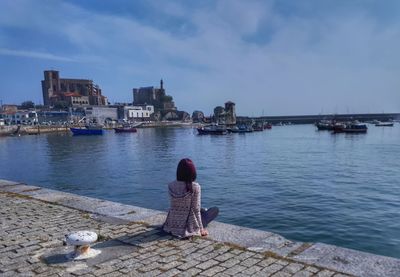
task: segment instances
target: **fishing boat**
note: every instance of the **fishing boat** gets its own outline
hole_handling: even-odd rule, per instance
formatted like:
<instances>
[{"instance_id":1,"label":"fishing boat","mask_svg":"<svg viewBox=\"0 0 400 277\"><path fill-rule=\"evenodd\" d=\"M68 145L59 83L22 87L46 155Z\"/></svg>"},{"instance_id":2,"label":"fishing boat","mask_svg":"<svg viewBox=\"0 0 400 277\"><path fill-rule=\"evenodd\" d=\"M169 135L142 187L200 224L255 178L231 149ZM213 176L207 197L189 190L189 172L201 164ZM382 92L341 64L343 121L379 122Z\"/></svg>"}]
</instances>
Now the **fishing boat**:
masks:
<instances>
[{"instance_id":1,"label":"fishing boat","mask_svg":"<svg viewBox=\"0 0 400 277\"><path fill-rule=\"evenodd\" d=\"M319 132L320 131L326 131L324 130L330 131L334 129L334 126L332 124L328 123L324 123L318 122L317 124L316 122L316 126Z\"/></svg>"},{"instance_id":2,"label":"fishing boat","mask_svg":"<svg viewBox=\"0 0 400 277\"><path fill-rule=\"evenodd\" d=\"M135 127L131 127L127 126L125 127L120 127L114 128L115 133L133 133L137 132L137 129Z\"/></svg>"},{"instance_id":3,"label":"fishing boat","mask_svg":"<svg viewBox=\"0 0 400 277\"><path fill-rule=\"evenodd\" d=\"M258 131L263 131L264 129L263 125L254 125L253 128L253 130L257 132Z\"/></svg>"},{"instance_id":4,"label":"fishing boat","mask_svg":"<svg viewBox=\"0 0 400 277\"><path fill-rule=\"evenodd\" d=\"M223 125L207 125L209 126L204 126L197 128L198 134L201 135L225 135L227 134L227 130L225 126Z\"/></svg>"},{"instance_id":5,"label":"fishing boat","mask_svg":"<svg viewBox=\"0 0 400 277\"><path fill-rule=\"evenodd\" d=\"M379 122L375 124L375 126L380 127L393 127L394 125L394 123L392 122Z\"/></svg>"},{"instance_id":6,"label":"fishing boat","mask_svg":"<svg viewBox=\"0 0 400 277\"><path fill-rule=\"evenodd\" d=\"M322 120L320 121L315 124L319 132L320 131L326 130L330 131L334 130L334 123L330 121Z\"/></svg>"},{"instance_id":7,"label":"fishing boat","mask_svg":"<svg viewBox=\"0 0 400 277\"><path fill-rule=\"evenodd\" d=\"M272 129L272 124L268 123L266 124L264 124L264 129Z\"/></svg>"},{"instance_id":8,"label":"fishing boat","mask_svg":"<svg viewBox=\"0 0 400 277\"><path fill-rule=\"evenodd\" d=\"M70 129L74 136L75 135L103 135L103 129L101 128L87 127L83 127L85 128L70 128Z\"/></svg>"},{"instance_id":9,"label":"fishing boat","mask_svg":"<svg viewBox=\"0 0 400 277\"><path fill-rule=\"evenodd\" d=\"M354 123L349 123L341 125L335 125L334 129L334 133L366 133L368 129L366 125L358 122L352 122Z\"/></svg>"}]
</instances>

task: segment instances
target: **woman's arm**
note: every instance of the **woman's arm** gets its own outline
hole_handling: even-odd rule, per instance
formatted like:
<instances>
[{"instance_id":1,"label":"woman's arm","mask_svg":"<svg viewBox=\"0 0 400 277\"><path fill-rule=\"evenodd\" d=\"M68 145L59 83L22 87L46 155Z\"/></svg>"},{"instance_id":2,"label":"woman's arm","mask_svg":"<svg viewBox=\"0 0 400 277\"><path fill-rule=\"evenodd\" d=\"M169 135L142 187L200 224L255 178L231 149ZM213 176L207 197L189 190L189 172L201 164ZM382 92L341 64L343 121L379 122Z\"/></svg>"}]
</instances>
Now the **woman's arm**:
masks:
<instances>
[{"instance_id":1,"label":"woman's arm","mask_svg":"<svg viewBox=\"0 0 400 277\"><path fill-rule=\"evenodd\" d=\"M203 229L203 226L201 216L201 211L200 213L201 207L201 189L199 185L194 186L194 187L193 194L194 192L193 198L193 202L192 206L194 214L196 218L197 222L199 222L200 229L202 237L203 236L208 234L202 234L208 231Z\"/></svg>"}]
</instances>

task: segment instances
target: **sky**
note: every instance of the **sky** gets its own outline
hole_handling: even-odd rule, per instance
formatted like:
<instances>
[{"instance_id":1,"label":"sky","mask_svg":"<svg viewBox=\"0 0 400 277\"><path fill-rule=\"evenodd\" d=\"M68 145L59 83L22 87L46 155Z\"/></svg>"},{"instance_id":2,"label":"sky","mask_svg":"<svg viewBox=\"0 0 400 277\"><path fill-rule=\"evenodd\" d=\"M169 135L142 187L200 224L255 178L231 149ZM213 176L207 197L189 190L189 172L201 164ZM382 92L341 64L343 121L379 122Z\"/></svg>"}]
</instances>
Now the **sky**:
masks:
<instances>
[{"instance_id":1,"label":"sky","mask_svg":"<svg viewBox=\"0 0 400 277\"><path fill-rule=\"evenodd\" d=\"M112 0L0 0L0 101L4 104L33 100L37 104L43 103L41 85L44 70L59 70L61 78L85 78L94 80L111 102L132 102L132 88L147 86L158 86L162 77L167 94L173 95L177 108L192 113L196 109L210 115L215 107L229 101L235 102L238 115L256 116L265 115L288 115L341 113L400 112L400 1L394 0L264 0L204 0L200 1L172 0Z\"/></svg>"}]
</instances>

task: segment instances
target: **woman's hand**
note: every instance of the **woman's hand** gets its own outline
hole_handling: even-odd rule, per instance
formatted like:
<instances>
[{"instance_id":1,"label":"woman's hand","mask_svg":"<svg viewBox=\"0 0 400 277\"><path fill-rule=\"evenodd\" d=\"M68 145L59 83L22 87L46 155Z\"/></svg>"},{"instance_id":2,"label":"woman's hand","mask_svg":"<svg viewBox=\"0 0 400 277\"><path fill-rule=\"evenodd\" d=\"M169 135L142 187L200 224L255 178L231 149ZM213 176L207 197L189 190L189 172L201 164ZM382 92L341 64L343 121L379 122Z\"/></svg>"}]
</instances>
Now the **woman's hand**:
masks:
<instances>
[{"instance_id":1,"label":"woman's hand","mask_svg":"<svg viewBox=\"0 0 400 277\"><path fill-rule=\"evenodd\" d=\"M201 229L200 234L201 232L201 236L207 236L208 235L208 231L205 229Z\"/></svg>"}]
</instances>

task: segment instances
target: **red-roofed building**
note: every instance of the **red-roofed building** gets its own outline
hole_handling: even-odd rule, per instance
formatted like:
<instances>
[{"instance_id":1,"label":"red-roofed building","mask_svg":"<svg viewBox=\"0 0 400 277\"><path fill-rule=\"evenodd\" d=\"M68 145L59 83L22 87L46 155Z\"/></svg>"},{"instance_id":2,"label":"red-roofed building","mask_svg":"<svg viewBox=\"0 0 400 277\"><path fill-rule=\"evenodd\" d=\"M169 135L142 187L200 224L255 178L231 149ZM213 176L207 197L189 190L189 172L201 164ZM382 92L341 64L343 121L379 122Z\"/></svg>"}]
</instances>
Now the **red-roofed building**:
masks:
<instances>
[{"instance_id":1,"label":"red-roofed building","mask_svg":"<svg viewBox=\"0 0 400 277\"><path fill-rule=\"evenodd\" d=\"M80 97L81 95L80 94L75 92L70 92L72 93L66 93L62 96L67 97Z\"/></svg>"},{"instance_id":2,"label":"red-roofed building","mask_svg":"<svg viewBox=\"0 0 400 277\"><path fill-rule=\"evenodd\" d=\"M1 108L0 112L3 113L7 114L11 114L16 113L18 109L16 105L12 105L4 104L6 105L2 105Z\"/></svg>"},{"instance_id":3,"label":"red-roofed building","mask_svg":"<svg viewBox=\"0 0 400 277\"><path fill-rule=\"evenodd\" d=\"M55 103L59 101L67 101L71 106L82 105L96 105L103 106L108 104L107 97L103 96L100 88L98 85L94 84L92 80L82 79L65 79L59 77L59 72L54 70L44 71L44 79L42 82L43 102L45 106L54 106Z\"/></svg>"}]
</instances>

